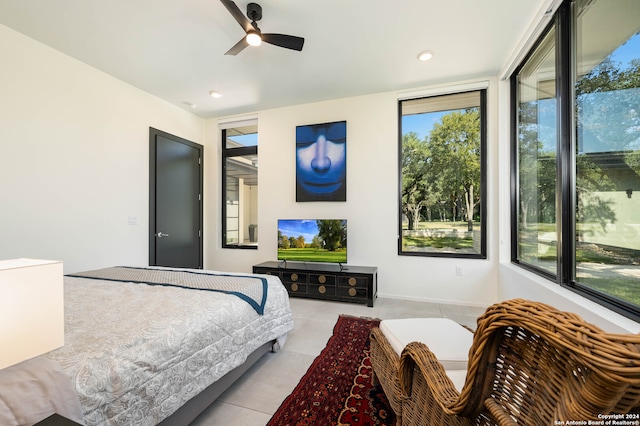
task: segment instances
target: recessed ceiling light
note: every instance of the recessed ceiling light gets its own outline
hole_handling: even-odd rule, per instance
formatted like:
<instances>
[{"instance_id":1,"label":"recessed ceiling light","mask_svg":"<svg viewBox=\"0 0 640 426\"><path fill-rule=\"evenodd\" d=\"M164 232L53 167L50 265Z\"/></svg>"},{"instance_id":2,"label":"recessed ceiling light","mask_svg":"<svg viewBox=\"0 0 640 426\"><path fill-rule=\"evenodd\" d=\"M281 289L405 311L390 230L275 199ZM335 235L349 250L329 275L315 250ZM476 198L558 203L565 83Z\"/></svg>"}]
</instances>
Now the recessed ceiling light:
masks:
<instances>
[{"instance_id":1,"label":"recessed ceiling light","mask_svg":"<svg viewBox=\"0 0 640 426\"><path fill-rule=\"evenodd\" d=\"M426 61L430 60L433 56L433 52L427 50L419 53L417 57L420 61Z\"/></svg>"},{"instance_id":2,"label":"recessed ceiling light","mask_svg":"<svg viewBox=\"0 0 640 426\"><path fill-rule=\"evenodd\" d=\"M223 94L217 91L210 91L210 95L214 98L220 98L224 95Z\"/></svg>"}]
</instances>

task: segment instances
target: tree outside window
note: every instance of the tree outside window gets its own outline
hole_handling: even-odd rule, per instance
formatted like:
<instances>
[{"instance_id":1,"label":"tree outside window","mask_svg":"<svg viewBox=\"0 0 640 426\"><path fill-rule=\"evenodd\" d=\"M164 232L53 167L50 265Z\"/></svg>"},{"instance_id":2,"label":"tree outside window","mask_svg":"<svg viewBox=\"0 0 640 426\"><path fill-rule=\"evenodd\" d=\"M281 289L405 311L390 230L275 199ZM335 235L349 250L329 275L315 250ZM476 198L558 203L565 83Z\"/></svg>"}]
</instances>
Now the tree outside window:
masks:
<instances>
[{"instance_id":1,"label":"tree outside window","mask_svg":"<svg viewBox=\"0 0 640 426\"><path fill-rule=\"evenodd\" d=\"M513 175L517 177L512 192L512 261L565 287L633 319L640 319L640 189L640 24L640 10L634 0L607 1L603 0L564 0L547 30L512 76L514 136Z\"/></svg>"},{"instance_id":2,"label":"tree outside window","mask_svg":"<svg viewBox=\"0 0 640 426\"><path fill-rule=\"evenodd\" d=\"M485 90L400 101L401 134L400 149L400 177L401 183L400 206L400 231L399 254L410 255L464 257L486 257L485 241L484 160L485 133L484 116Z\"/></svg>"}]
</instances>

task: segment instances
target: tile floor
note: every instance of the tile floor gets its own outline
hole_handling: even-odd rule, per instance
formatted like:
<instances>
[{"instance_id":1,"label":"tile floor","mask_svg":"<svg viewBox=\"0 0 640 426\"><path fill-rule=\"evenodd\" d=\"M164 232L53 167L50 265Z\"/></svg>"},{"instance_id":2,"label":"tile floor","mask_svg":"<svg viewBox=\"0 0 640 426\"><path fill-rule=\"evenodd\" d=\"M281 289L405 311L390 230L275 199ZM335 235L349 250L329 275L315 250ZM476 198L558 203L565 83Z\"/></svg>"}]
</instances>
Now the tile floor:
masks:
<instances>
[{"instance_id":1,"label":"tile floor","mask_svg":"<svg viewBox=\"0 0 640 426\"><path fill-rule=\"evenodd\" d=\"M419 317L443 317L450 318L474 329L476 318L485 310L481 308L392 299L378 298L372 308L355 304L296 298L291 298L291 304L295 326L283 348L277 353L267 353L237 382L193 422L190 426L264 426L286 397L291 393L315 358L325 346L339 315L343 314L384 319Z\"/></svg>"}]
</instances>

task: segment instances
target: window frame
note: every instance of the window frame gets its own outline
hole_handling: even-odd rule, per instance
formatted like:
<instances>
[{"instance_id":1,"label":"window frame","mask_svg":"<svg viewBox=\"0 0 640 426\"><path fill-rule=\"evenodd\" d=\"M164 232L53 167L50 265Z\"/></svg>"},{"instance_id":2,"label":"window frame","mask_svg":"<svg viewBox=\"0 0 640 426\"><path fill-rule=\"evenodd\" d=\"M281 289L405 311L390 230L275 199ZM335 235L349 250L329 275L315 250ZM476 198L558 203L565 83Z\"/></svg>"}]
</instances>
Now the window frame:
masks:
<instances>
[{"instance_id":1,"label":"window frame","mask_svg":"<svg viewBox=\"0 0 640 426\"><path fill-rule=\"evenodd\" d=\"M576 31L573 0L564 0L557 10L547 26L510 76L510 177L511 263L536 274L630 319L640 322L640 308L621 299L615 298L603 292L598 292L576 280L576 207L577 203L575 190L577 174L576 165L576 121L574 112L576 103L575 82L575 69L577 60L575 59ZM518 256L519 191L518 144L518 119L517 78L523 67L540 46L541 42L555 25L555 36L557 140L556 171L557 175L556 196L557 274L553 274L536 266L521 260Z\"/></svg>"},{"instance_id":2,"label":"window frame","mask_svg":"<svg viewBox=\"0 0 640 426\"><path fill-rule=\"evenodd\" d=\"M397 104L398 112L398 221L397 251L399 256L479 259L487 259L487 160L488 156L487 147L487 87L482 87L457 90L453 90L442 93L432 94L399 99ZM402 202L402 164L403 134L402 121L403 117L402 110L403 102L423 99L443 97L475 92L479 93L480 130L480 188L479 192L480 200L479 204L480 224L480 253L431 252L403 251L402 230L403 215Z\"/></svg>"},{"instance_id":3,"label":"window frame","mask_svg":"<svg viewBox=\"0 0 640 426\"><path fill-rule=\"evenodd\" d=\"M542 45L546 37L555 27L556 35L555 63L556 69L556 105L558 101L559 78L557 70L559 69L558 60L559 50L557 44L559 29L556 22L553 18L514 70L509 80L510 86L510 177L511 234L510 245L511 262L546 279L559 283L558 278L562 273L553 273L547 270L540 268L533 264L519 259L519 242L518 237L520 229L519 224L519 218L520 195L518 183L520 179L519 159L518 128L518 82L517 77L528 62ZM556 141L556 197L564 190L558 172L558 166L559 156L557 147L560 141ZM558 231L562 218L557 214L558 208L556 206L556 232ZM556 272L561 271L557 255L556 260ZM558 248L562 242L557 241ZM556 137L559 138L559 130Z\"/></svg>"},{"instance_id":4,"label":"window frame","mask_svg":"<svg viewBox=\"0 0 640 426\"><path fill-rule=\"evenodd\" d=\"M222 153L221 157L222 167L222 176L221 180L222 184L221 199L221 212L222 226L221 230L222 244L222 248L256 250L258 249L259 240L254 244L241 244L240 242L231 244L227 242L227 202L226 198L227 194L227 160L231 158L252 155L258 156L258 145L254 146L247 146L228 148L226 143L227 137L227 128L221 128L221 135Z\"/></svg>"}]
</instances>

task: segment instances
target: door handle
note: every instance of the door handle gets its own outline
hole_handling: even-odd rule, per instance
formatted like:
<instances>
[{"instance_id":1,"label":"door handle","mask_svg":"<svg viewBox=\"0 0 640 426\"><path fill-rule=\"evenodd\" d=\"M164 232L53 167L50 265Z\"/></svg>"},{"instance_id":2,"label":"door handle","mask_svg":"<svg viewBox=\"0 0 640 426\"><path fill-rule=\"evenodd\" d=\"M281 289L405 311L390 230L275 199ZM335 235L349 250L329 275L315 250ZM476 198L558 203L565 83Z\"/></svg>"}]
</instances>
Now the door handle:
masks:
<instances>
[{"instance_id":1,"label":"door handle","mask_svg":"<svg viewBox=\"0 0 640 426\"><path fill-rule=\"evenodd\" d=\"M163 232L159 232L155 235L159 238L165 237L169 237L169 234L161 233Z\"/></svg>"}]
</instances>

